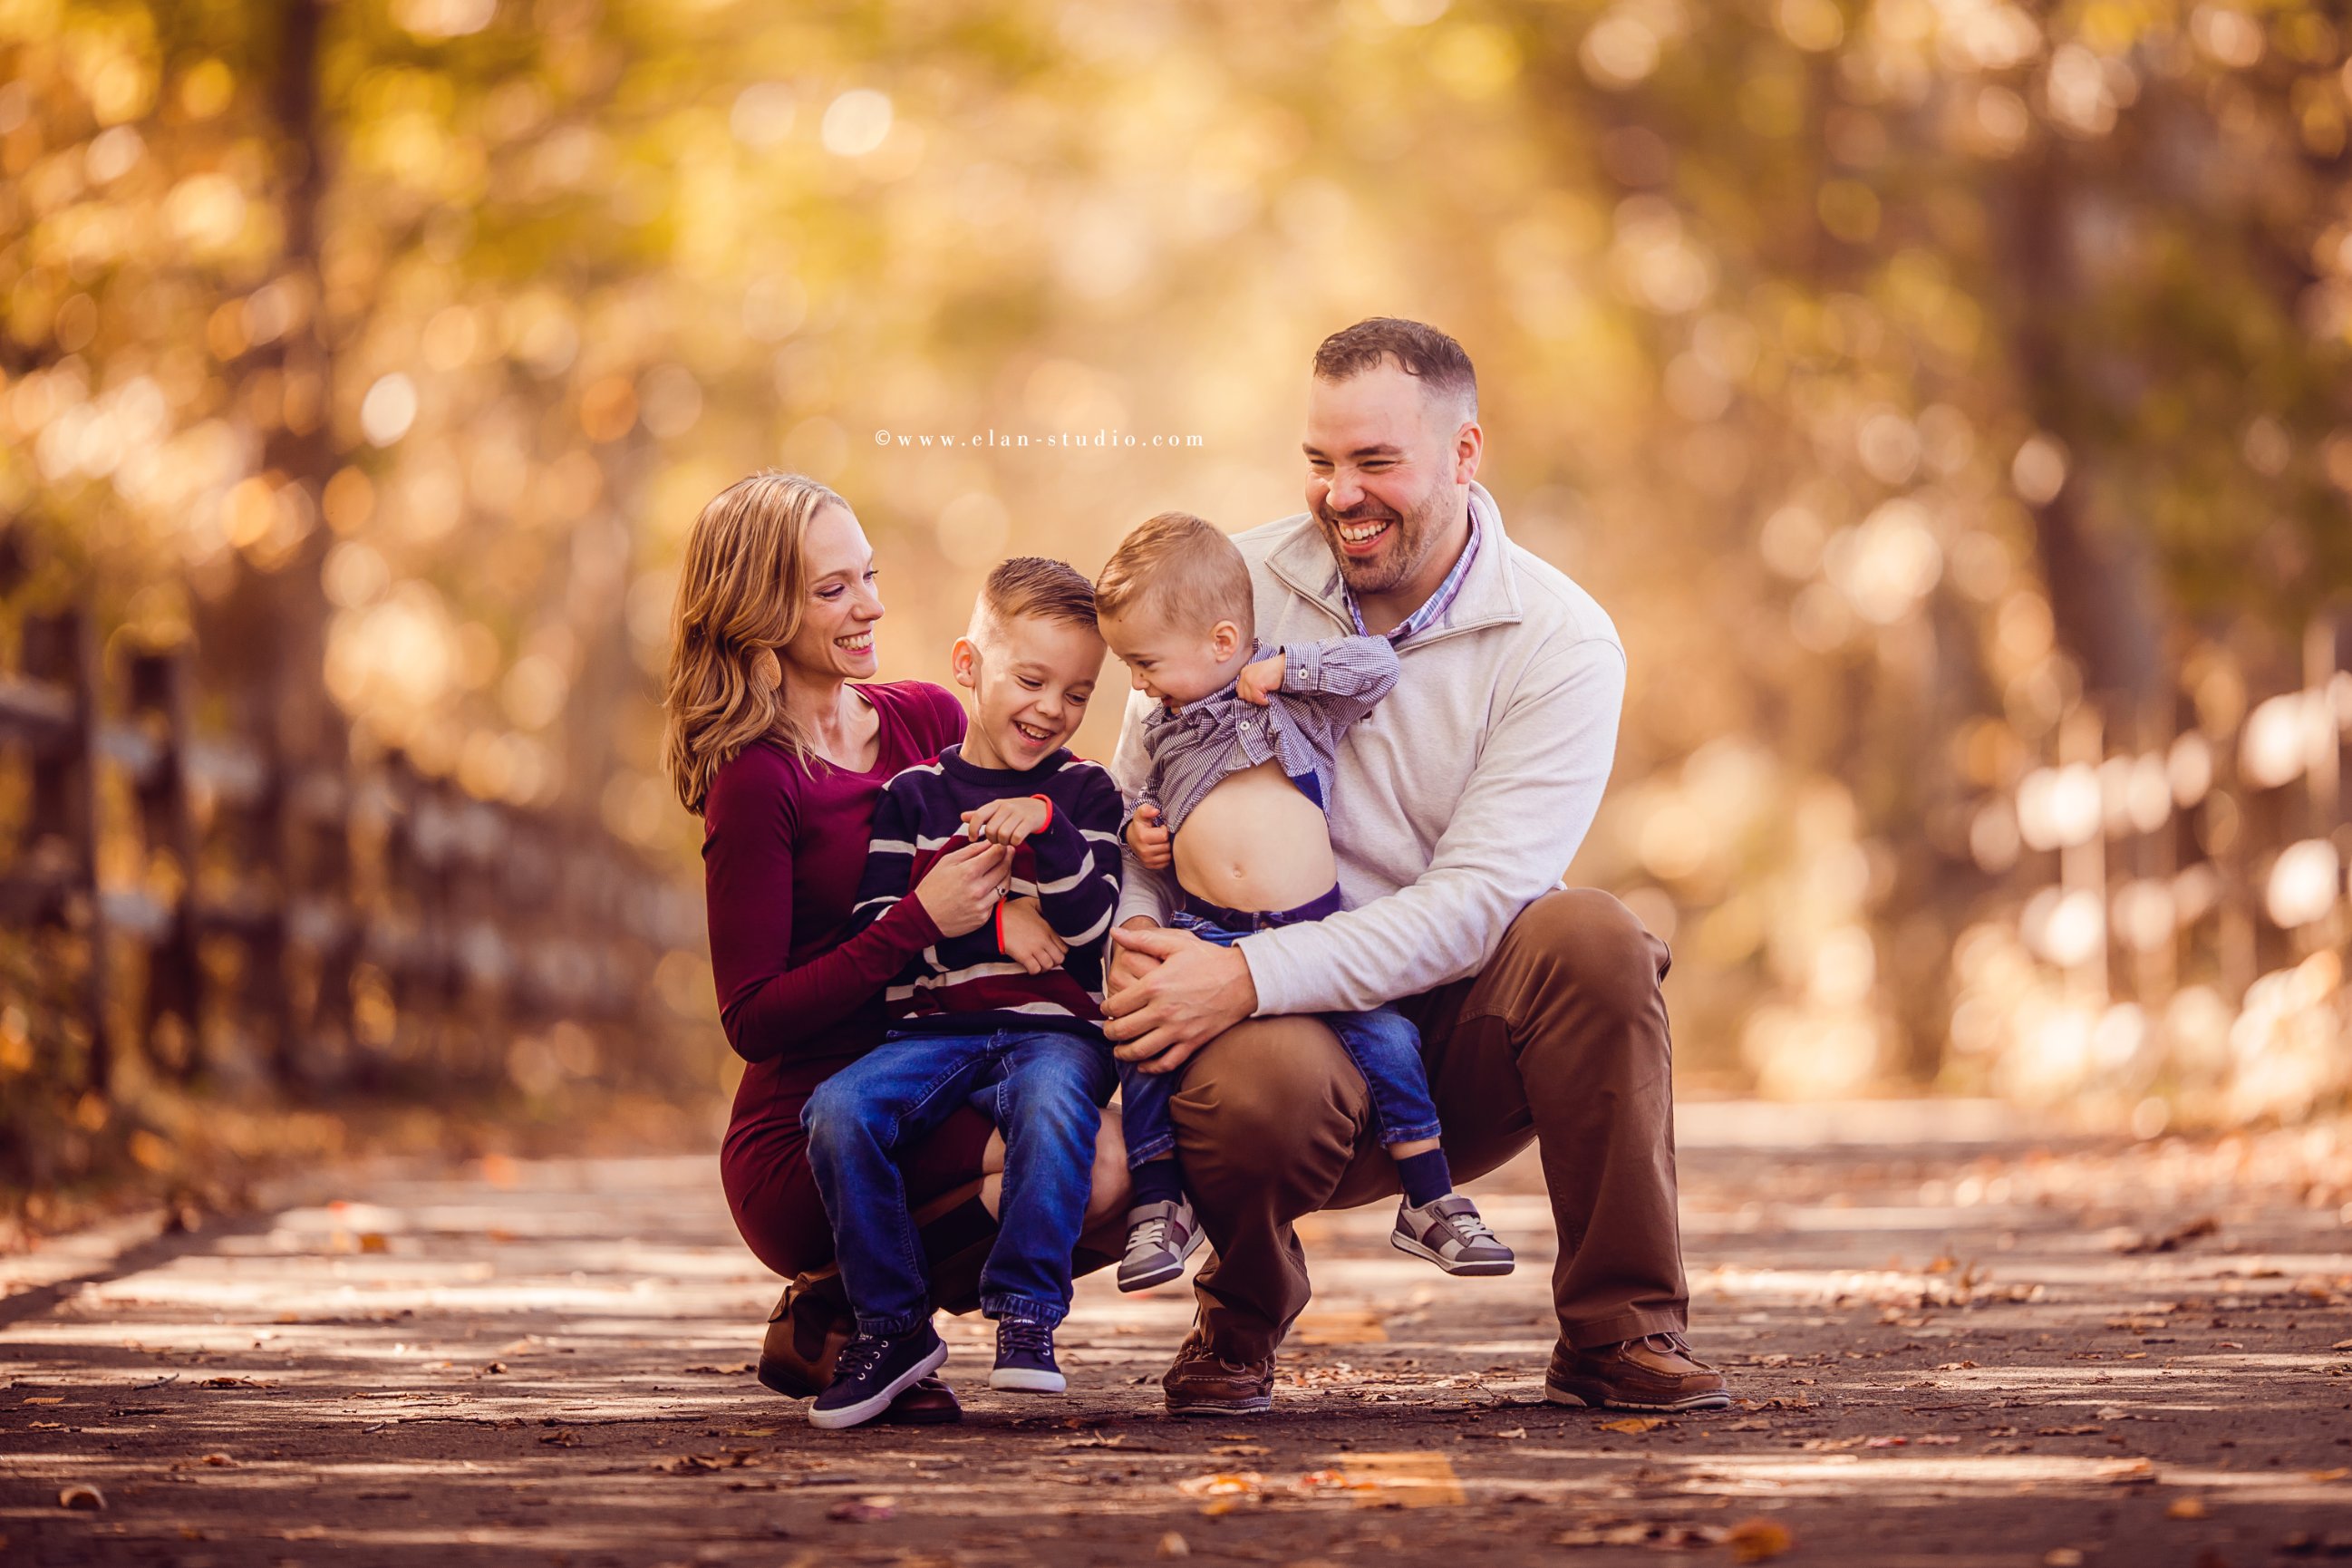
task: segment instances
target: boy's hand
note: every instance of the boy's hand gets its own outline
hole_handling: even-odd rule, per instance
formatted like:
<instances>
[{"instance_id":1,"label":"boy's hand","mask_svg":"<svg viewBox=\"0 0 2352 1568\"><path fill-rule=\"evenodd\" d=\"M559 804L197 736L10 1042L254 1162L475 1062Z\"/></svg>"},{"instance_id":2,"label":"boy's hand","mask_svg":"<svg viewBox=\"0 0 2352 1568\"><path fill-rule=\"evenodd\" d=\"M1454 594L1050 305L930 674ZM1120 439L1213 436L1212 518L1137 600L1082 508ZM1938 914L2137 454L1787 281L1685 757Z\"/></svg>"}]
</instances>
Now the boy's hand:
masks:
<instances>
[{"instance_id":1,"label":"boy's hand","mask_svg":"<svg viewBox=\"0 0 2352 1568\"><path fill-rule=\"evenodd\" d=\"M1068 945L1049 925L1036 899L1024 897L1003 903L1000 919L1000 945L1006 957L1022 964L1028 973L1036 974L1062 965Z\"/></svg>"},{"instance_id":2,"label":"boy's hand","mask_svg":"<svg viewBox=\"0 0 2352 1568\"><path fill-rule=\"evenodd\" d=\"M974 810L961 816L973 839L1011 847L1020 845L1026 837L1044 830L1051 819L1050 804L1037 797L1009 797L992 801Z\"/></svg>"},{"instance_id":3,"label":"boy's hand","mask_svg":"<svg viewBox=\"0 0 2352 1568\"><path fill-rule=\"evenodd\" d=\"M1172 862L1170 831L1160 825L1160 810L1156 805L1146 804L1138 808L1127 830L1127 843L1147 868L1154 870L1167 869Z\"/></svg>"},{"instance_id":4,"label":"boy's hand","mask_svg":"<svg viewBox=\"0 0 2352 1568\"><path fill-rule=\"evenodd\" d=\"M1268 706L1271 694L1279 689L1286 669L1286 660L1283 652L1279 649L1267 658L1244 666L1236 680L1236 694L1244 700L1260 707Z\"/></svg>"}]
</instances>

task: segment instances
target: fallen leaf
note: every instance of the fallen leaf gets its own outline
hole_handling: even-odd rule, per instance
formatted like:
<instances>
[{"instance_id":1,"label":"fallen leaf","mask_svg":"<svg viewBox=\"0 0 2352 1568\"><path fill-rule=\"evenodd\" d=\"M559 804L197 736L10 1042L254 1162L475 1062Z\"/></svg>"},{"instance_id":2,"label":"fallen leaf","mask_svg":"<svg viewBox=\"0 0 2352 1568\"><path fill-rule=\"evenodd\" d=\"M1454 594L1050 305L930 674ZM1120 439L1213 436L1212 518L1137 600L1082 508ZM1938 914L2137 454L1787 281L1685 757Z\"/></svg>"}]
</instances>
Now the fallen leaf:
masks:
<instances>
[{"instance_id":1,"label":"fallen leaf","mask_svg":"<svg viewBox=\"0 0 2352 1568\"><path fill-rule=\"evenodd\" d=\"M568 1428L541 1436L539 1440L541 1444L570 1447L581 1446L582 1440L577 1433Z\"/></svg>"},{"instance_id":2,"label":"fallen leaf","mask_svg":"<svg viewBox=\"0 0 2352 1568\"><path fill-rule=\"evenodd\" d=\"M2205 1215L2187 1223L2159 1236L2141 1236L2119 1245L2116 1250L2127 1254L2168 1253L2177 1250L2188 1242L2217 1234L2221 1228L2218 1221L2211 1215Z\"/></svg>"},{"instance_id":3,"label":"fallen leaf","mask_svg":"<svg viewBox=\"0 0 2352 1568\"><path fill-rule=\"evenodd\" d=\"M2209 1510L2202 1500L2195 1497L2183 1497L2173 1500L2166 1510L2168 1518L2182 1521L2194 1521L2205 1518Z\"/></svg>"},{"instance_id":4,"label":"fallen leaf","mask_svg":"<svg viewBox=\"0 0 2352 1568\"><path fill-rule=\"evenodd\" d=\"M887 1521L895 1515L895 1498L887 1495L875 1495L839 1501L828 1508L826 1518L836 1521L863 1523Z\"/></svg>"},{"instance_id":5,"label":"fallen leaf","mask_svg":"<svg viewBox=\"0 0 2352 1568\"><path fill-rule=\"evenodd\" d=\"M2307 1479L2315 1482L2332 1482L2345 1479L2348 1475L2352 1475L2352 1468L2337 1467L2307 1472Z\"/></svg>"},{"instance_id":6,"label":"fallen leaf","mask_svg":"<svg viewBox=\"0 0 2352 1568\"><path fill-rule=\"evenodd\" d=\"M1265 1478L1258 1471L1220 1472L1191 1478L1177 1483L1178 1489L1186 1496L1201 1498L1223 1498L1254 1497L1263 1493Z\"/></svg>"},{"instance_id":7,"label":"fallen leaf","mask_svg":"<svg viewBox=\"0 0 2352 1568\"><path fill-rule=\"evenodd\" d=\"M1183 1558L1190 1555L1189 1544L1181 1534L1174 1531L1166 1531L1159 1538L1155 1554L1161 1559Z\"/></svg>"},{"instance_id":8,"label":"fallen leaf","mask_svg":"<svg viewBox=\"0 0 2352 1568\"><path fill-rule=\"evenodd\" d=\"M2095 1425L2078 1425L2067 1426L2050 1426L2037 1429L2036 1435L2042 1436L2068 1436L2102 1435L2104 1428Z\"/></svg>"},{"instance_id":9,"label":"fallen leaf","mask_svg":"<svg viewBox=\"0 0 2352 1568\"><path fill-rule=\"evenodd\" d=\"M2347 1351L2352 1351L2352 1339L2346 1339L2334 1343L2329 1347L2331 1351L2340 1352Z\"/></svg>"},{"instance_id":10,"label":"fallen leaf","mask_svg":"<svg viewBox=\"0 0 2352 1568\"><path fill-rule=\"evenodd\" d=\"M65 1425L59 1422L42 1421L33 1421L28 1424L28 1430L65 1430Z\"/></svg>"},{"instance_id":11,"label":"fallen leaf","mask_svg":"<svg viewBox=\"0 0 2352 1568\"><path fill-rule=\"evenodd\" d=\"M1868 1437L1864 1446L1871 1448L1883 1448L1907 1446L1910 1439L1902 1436L1885 1436Z\"/></svg>"},{"instance_id":12,"label":"fallen leaf","mask_svg":"<svg viewBox=\"0 0 2352 1568\"><path fill-rule=\"evenodd\" d=\"M1939 1364L1936 1370L1939 1372L1955 1372L1962 1370L1972 1370L1979 1368L1978 1363L1969 1359L1958 1362Z\"/></svg>"},{"instance_id":13,"label":"fallen leaf","mask_svg":"<svg viewBox=\"0 0 2352 1568\"><path fill-rule=\"evenodd\" d=\"M2086 1561L2085 1553L2079 1549L2069 1547L2052 1548L2041 1559L2044 1568L2083 1568Z\"/></svg>"},{"instance_id":14,"label":"fallen leaf","mask_svg":"<svg viewBox=\"0 0 2352 1568\"><path fill-rule=\"evenodd\" d=\"M1962 1439L1957 1435L1924 1435L1913 1440L1917 1444L1923 1446L1950 1446L1958 1444Z\"/></svg>"},{"instance_id":15,"label":"fallen leaf","mask_svg":"<svg viewBox=\"0 0 2352 1568\"><path fill-rule=\"evenodd\" d=\"M1621 1419L1602 1422L1598 1424L1601 1430L1630 1435L1644 1434L1665 1424L1662 1417L1633 1416Z\"/></svg>"},{"instance_id":16,"label":"fallen leaf","mask_svg":"<svg viewBox=\"0 0 2352 1568\"><path fill-rule=\"evenodd\" d=\"M1263 1457L1271 1453L1270 1448L1265 1445L1244 1443L1221 1445L1212 1448L1212 1455L1219 1457Z\"/></svg>"},{"instance_id":17,"label":"fallen leaf","mask_svg":"<svg viewBox=\"0 0 2352 1568\"><path fill-rule=\"evenodd\" d=\"M1777 1521L1759 1518L1753 1518L1731 1525L1724 1542L1731 1547L1735 1560L1741 1563L1761 1562L1786 1553L1794 1544L1794 1537L1789 1529Z\"/></svg>"},{"instance_id":18,"label":"fallen leaf","mask_svg":"<svg viewBox=\"0 0 2352 1568\"><path fill-rule=\"evenodd\" d=\"M1527 1429L1523 1426L1492 1431L1475 1430L1465 1434L1467 1437L1500 1440L1519 1440L1527 1437Z\"/></svg>"},{"instance_id":19,"label":"fallen leaf","mask_svg":"<svg viewBox=\"0 0 2352 1568\"><path fill-rule=\"evenodd\" d=\"M83 1483L66 1486L58 1494L58 1506L64 1509L77 1510L103 1510L107 1505L102 1492L95 1486Z\"/></svg>"},{"instance_id":20,"label":"fallen leaf","mask_svg":"<svg viewBox=\"0 0 2352 1568\"><path fill-rule=\"evenodd\" d=\"M358 1239L360 1251L364 1254L383 1254L390 1251L388 1237L381 1233L369 1232L361 1234Z\"/></svg>"},{"instance_id":21,"label":"fallen leaf","mask_svg":"<svg viewBox=\"0 0 2352 1568\"><path fill-rule=\"evenodd\" d=\"M21 1402L26 1405L35 1405L50 1406L61 1405L64 1401L62 1396L30 1396Z\"/></svg>"},{"instance_id":22,"label":"fallen leaf","mask_svg":"<svg viewBox=\"0 0 2352 1568\"><path fill-rule=\"evenodd\" d=\"M2153 1463L2147 1457L2129 1459L2115 1461L2101 1467L2096 1473L2101 1479L2121 1484L2152 1483L2157 1478Z\"/></svg>"},{"instance_id":23,"label":"fallen leaf","mask_svg":"<svg viewBox=\"0 0 2352 1568\"><path fill-rule=\"evenodd\" d=\"M209 1468L241 1468L239 1462L225 1452L215 1451L202 1455L199 1463Z\"/></svg>"},{"instance_id":24,"label":"fallen leaf","mask_svg":"<svg viewBox=\"0 0 2352 1568\"><path fill-rule=\"evenodd\" d=\"M699 1364L688 1367L684 1370L687 1374L725 1375L737 1375L752 1372L754 1368L753 1363L747 1362L724 1366L710 1364Z\"/></svg>"}]
</instances>

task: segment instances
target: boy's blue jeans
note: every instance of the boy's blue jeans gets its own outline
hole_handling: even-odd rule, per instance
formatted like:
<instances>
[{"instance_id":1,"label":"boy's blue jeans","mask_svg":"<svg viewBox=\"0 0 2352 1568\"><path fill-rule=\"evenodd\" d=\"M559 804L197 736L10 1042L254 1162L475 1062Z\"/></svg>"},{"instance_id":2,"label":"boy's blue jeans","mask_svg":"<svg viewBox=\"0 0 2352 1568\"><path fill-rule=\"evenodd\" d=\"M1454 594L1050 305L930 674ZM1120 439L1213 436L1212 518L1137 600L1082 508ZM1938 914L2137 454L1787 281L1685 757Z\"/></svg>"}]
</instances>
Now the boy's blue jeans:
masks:
<instances>
[{"instance_id":1,"label":"boy's blue jeans","mask_svg":"<svg viewBox=\"0 0 2352 1568\"><path fill-rule=\"evenodd\" d=\"M930 1309L919 1236L911 1217L897 1155L982 1089L1007 1144L998 1235L981 1276L981 1302L987 1315L1058 1323L1070 1307L1072 1254L1084 1224L1101 1108L1116 1079L1110 1056L1102 1042L1068 1031L1003 1030L992 1033L891 1033L880 1046L819 1084L802 1110L813 1172L834 1229L839 1268L861 1331L877 1336L906 1333L929 1318Z\"/></svg>"},{"instance_id":2,"label":"boy's blue jeans","mask_svg":"<svg viewBox=\"0 0 2352 1568\"><path fill-rule=\"evenodd\" d=\"M1442 1128L1428 1086L1418 1029L1392 1005L1383 1005L1365 1013L1318 1015L1318 1020L1332 1030L1367 1084L1382 1146L1439 1136ZM1171 1104L1181 1073L1144 1073L1131 1063L1118 1062L1123 1131L1130 1168L1168 1153L1175 1147ZM1171 925L1227 947L1246 934L1180 910L1171 916Z\"/></svg>"}]
</instances>

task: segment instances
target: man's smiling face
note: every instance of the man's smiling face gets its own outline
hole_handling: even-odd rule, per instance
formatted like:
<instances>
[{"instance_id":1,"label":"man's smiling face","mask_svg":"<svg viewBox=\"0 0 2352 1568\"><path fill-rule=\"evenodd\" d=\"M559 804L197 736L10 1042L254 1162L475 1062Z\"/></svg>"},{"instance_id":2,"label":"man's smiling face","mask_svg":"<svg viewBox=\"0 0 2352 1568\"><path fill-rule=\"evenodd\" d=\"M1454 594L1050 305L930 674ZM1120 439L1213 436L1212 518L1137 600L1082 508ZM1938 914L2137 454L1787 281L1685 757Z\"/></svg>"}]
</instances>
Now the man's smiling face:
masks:
<instances>
[{"instance_id":1,"label":"man's smiling face","mask_svg":"<svg viewBox=\"0 0 2352 1568\"><path fill-rule=\"evenodd\" d=\"M1476 428L1474 417L1455 399L1425 392L1423 383L1389 359L1377 367L1340 381L1311 380L1304 447L1309 468L1305 498L1350 589L1360 596L1391 593L1412 583L1426 565L1463 508L1462 491L1475 466L1475 441L1465 468L1463 430Z\"/></svg>"}]
</instances>

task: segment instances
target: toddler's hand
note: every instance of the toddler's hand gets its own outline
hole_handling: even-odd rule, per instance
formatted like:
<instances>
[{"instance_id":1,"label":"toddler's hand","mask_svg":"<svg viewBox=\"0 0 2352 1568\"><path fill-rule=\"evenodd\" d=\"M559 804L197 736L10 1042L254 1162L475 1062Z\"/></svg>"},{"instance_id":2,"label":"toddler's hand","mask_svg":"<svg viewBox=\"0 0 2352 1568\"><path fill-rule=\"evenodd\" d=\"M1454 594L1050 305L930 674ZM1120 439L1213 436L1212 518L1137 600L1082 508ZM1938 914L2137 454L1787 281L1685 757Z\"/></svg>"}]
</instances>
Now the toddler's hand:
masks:
<instances>
[{"instance_id":1,"label":"toddler's hand","mask_svg":"<svg viewBox=\"0 0 2352 1568\"><path fill-rule=\"evenodd\" d=\"M1160 825L1160 810L1156 805L1146 804L1138 808L1128 828L1127 842L1145 868L1154 870L1167 869L1172 862L1170 831Z\"/></svg>"},{"instance_id":2,"label":"toddler's hand","mask_svg":"<svg viewBox=\"0 0 2352 1568\"><path fill-rule=\"evenodd\" d=\"M1235 694L1252 704L1263 707L1269 704L1271 695L1279 689L1285 674L1286 661L1284 654L1279 649L1271 657L1245 666L1237 679Z\"/></svg>"},{"instance_id":3,"label":"toddler's hand","mask_svg":"<svg viewBox=\"0 0 2352 1568\"><path fill-rule=\"evenodd\" d=\"M1062 965L1068 945L1049 925L1036 899L1023 898L1006 901L1001 908L1001 946L1006 957L1022 964L1028 973L1035 974Z\"/></svg>"},{"instance_id":4,"label":"toddler's hand","mask_svg":"<svg viewBox=\"0 0 2352 1568\"><path fill-rule=\"evenodd\" d=\"M1051 806L1045 801L1035 797L1009 797L992 801L974 810L961 815L973 839L1009 847L1020 845L1026 837L1043 830L1051 819Z\"/></svg>"}]
</instances>

